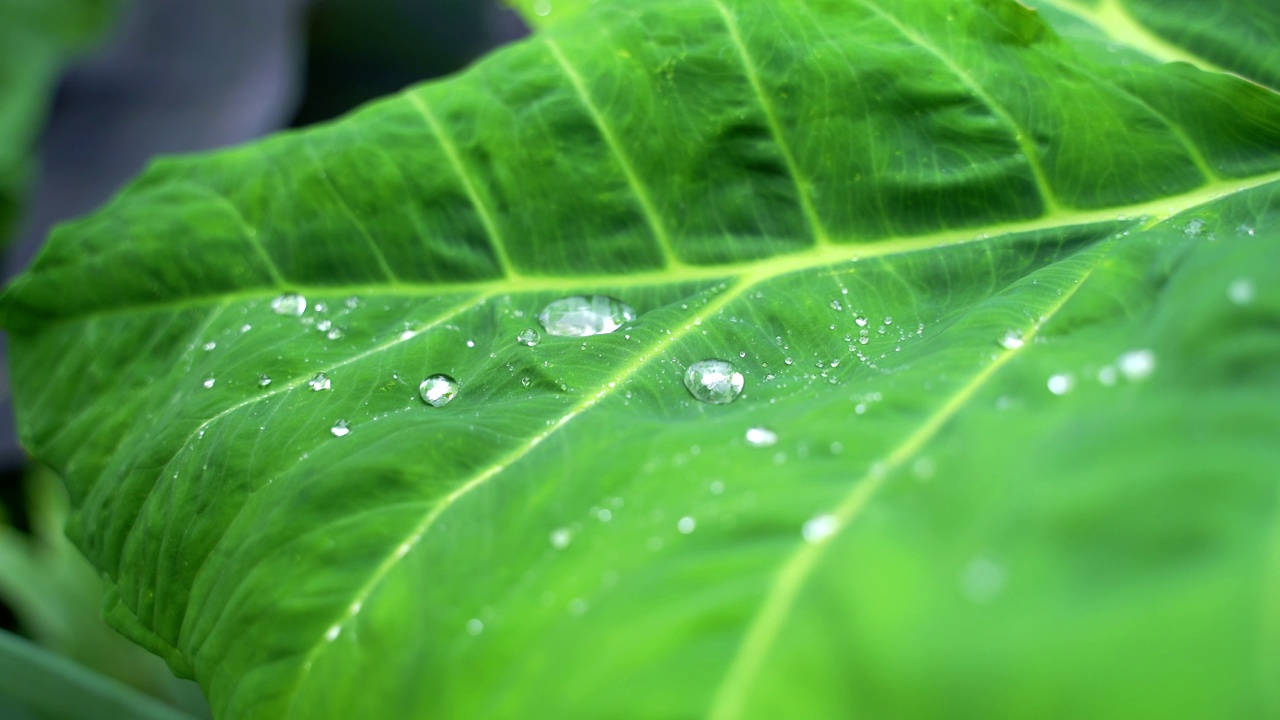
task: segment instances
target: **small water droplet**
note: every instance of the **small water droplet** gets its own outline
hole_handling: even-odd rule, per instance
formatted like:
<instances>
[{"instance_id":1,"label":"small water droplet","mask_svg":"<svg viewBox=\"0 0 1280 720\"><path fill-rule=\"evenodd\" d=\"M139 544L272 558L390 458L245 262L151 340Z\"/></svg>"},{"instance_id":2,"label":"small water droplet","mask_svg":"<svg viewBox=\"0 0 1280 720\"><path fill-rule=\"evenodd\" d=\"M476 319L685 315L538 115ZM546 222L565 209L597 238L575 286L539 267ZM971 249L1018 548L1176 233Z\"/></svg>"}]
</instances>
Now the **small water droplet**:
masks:
<instances>
[{"instance_id":1,"label":"small water droplet","mask_svg":"<svg viewBox=\"0 0 1280 720\"><path fill-rule=\"evenodd\" d=\"M474 348L476 344L474 340L472 339L468 339L465 343L466 347L470 348Z\"/></svg>"},{"instance_id":2,"label":"small water droplet","mask_svg":"<svg viewBox=\"0 0 1280 720\"><path fill-rule=\"evenodd\" d=\"M239 332L242 334L246 333L252 330L252 325L248 324L244 324L239 328Z\"/></svg>"},{"instance_id":3,"label":"small water droplet","mask_svg":"<svg viewBox=\"0 0 1280 720\"><path fill-rule=\"evenodd\" d=\"M331 642L337 639L341 632L341 625L333 625L326 632L325 639Z\"/></svg>"},{"instance_id":4,"label":"small water droplet","mask_svg":"<svg viewBox=\"0 0 1280 720\"><path fill-rule=\"evenodd\" d=\"M327 331L326 337L330 340L336 340L341 338L345 335L342 329L335 327Z\"/></svg>"},{"instance_id":5,"label":"small water droplet","mask_svg":"<svg viewBox=\"0 0 1280 720\"><path fill-rule=\"evenodd\" d=\"M466 630L470 635L475 636L481 634L484 629L484 624L479 618L472 618L466 622Z\"/></svg>"},{"instance_id":6,"label":"small water droplet","mask_svg":"<svg viewBox=\"0 0 1280 720\"><path fill-rule=\"evenodd\" d=\"M1129 381L1141 381L1149 377L1155 371L1156 361L1154 352L1148 349L1141 349L1128 352L1122 355L1117 362L1120 371Z\"/></svg>"},{"instance_id":7,"label":"small water droplet","mask_svg":"<svg viewBox=\"0 0 1280 720\"><path fill-rule=\"evenodd\" d=\"M531 378L526 376L521 378L521 382L522 386L527 387L531 386Z\"/></svg>"},{"instance_id":8,"label":"small water droplet","mask_svg":"<svg viewBox=\"0 0 1280 720\"><path fill-rule=\"evenodd\" d=\"M684 375L684 382L689 392L698 400L711 404L725 404L733 402L742 392L744 385L744 377L731 362L717 359L707 359L690 364Z\"/></svg>"},{"instance_id":9,"label":"small water droplet","mask_svg":"<svg viewBox=\"0 0 1280 720\"><path fill-rule=\"evenodd\" d=\"M349 309L354 309L358 307L360 303L360 298L357 296L352 296L347 298L344 302L345 306Z\"/></svg>"},{"instance_id":10,"label":"small water droplet","mask_svg":"<svg viewBox=\"0 0 1280 720\"><path fill-rule=\"evenodd\" d=\"M793 359L789 357L785 358L784 359L784 364L787 365L792 365L793 363Z\"/></svg>"},{"instance_id":11,"label":"small water droplet","mask_svg":"<svg viewBox=\"0 0 1280 720\"><path fill-rule=\"evenodd\" d=\"M323 332L327 332L332 326L332 321L328 319L324 319L315 324L318 331Z\"/></svg>"},{"instance_id":12,"label":"small water droplet","mask_svg":"<svg viewBox=\"0 0 1280 720\"><path fill-rule=\"evenodd\" d=\"M961 573L960 582L960 591L966 599L977 604L985 604L995 599L1003 589L1006 582L1006 571L1002 566L989 558L979 557L970 562Z\"/></svg>"},{"instance_id":13,"label":"small water droplet","mask_svg":"<svg viewBox=\"0 0 1280 720\"><path fill-rule=\"evenodd\" d=\"M265 374L261 374L258 379L258 387L265 387L269 386L272 382L272 378Z\"/></svg>"},{"instance_id":14,"label":"small water droplet","mask_svg":"<svg viewBox=\"0 0 1280 720\"><path fill-rule=\"evenodd\" d=\"M1232 281L1227 290L1227 294L1230 301L1239 306L1245 306L1251 304L1256 295L1256 289L1254 284L1249 278L1239 278Z\"/></svg>"},{"instance_id":15,"label":"small water droplet","mask_svg":"<svg viewBox=\"0 0 1280 720\"><path fill-rule=\"evenodd\" d=\"M1200 219L1190 219L1184 227L1184 234L1190 237L1195 237L1199 236L1203 233L1205 226L1205 222Z\"/></svg>"},{"instance_id":16,"label":"small water droplet","mask_svg":"<svg viewBox=\"0 0 1280 720\"><path fill-rule=\"evenodd\" d=\"M1063 395L1070 391L1074 385L1074 381L1071 375L1062 373L1052 375L1047 382L1048 390L1055 395Z\"/></svg>"},{"instance_id":17,"label":"small water droplet","mask_svg":"<svg viewBox=\"0 0 1280 720\"><path fill-rule=\"evenodd\" d=\"M307 305L306 297L296 293L285 293L275 298L271 303L271 307L274 312L279 315L300 316L306 311Z\"/></svg>"},{"instance_id":18,"label":"small water droplet","mask_svg":"<svg viewBox=\"0 0 1280 720\"><path fill-rule=\"evenodd\" d=\"M535 328L526 328L518 333L517 340L519 343L529 347L537 346L541 341L541 335Z\"/></svg>"},{"instance_id":19,"label":"small water droplet","mask_svg":"<svg viewBox=\"0 0 1280 720\"><path fill-rule=\"evenodd\" d=\"M1024 346L1024 340L1021 333L1010 329L999 341L1000 346L1009 350L1016 350Z\"/></svg>"},{"instance_id":20,"label":"small water droplet","mask_svg":"<svg viewBox=\"0 0 1280 720\"><path fill-rule=\"evenodd\" d=\"M347 435L350 431L348 421L344 419L339 419L330 429L331 433L336 437L342 437Z\"/></svg>"},{"instance_id":21,"label":"small water droplet","mask_svg":"<svg viewBox=\"0 0 1280 720\"><path fill-rule=\"evenodd\" d=\"M211 341L206 343L202 346L204 351L208 352L216 349L217 345L216 341Z\"/></svg>"},{"instance_id":22,"label":"small water droplet","mask_svg":"<svg viewBox=\"0 0 1280 720\"><path fill-rule=\"evenodd\" d=\"M724 482L719 480L710 482L709 491L714 495L719 495L723 494L725 487Z\"/></svg>"},{"instance_id":23,"label":"small water droplet","mask_svg":"<svg viewBox=\"0 0 1280 720\"><path fill-rule=\"evenodd\" d=\"M887 326L892 325L892 320L891 316L885 316L883 319L883 323Z\"/></svg>"},{"instance_id":24,"label":"small water droplet","mask_svg":"<svg viewBox=\"0 0 1280 720\"><path fill-rule=\"evenodd\" d=\"M866 318L861 316L855 317L855 323L860 327L866 327L868 322Z\"/></svg>"},{"instance_id":25,"label":"small water droplet","mask_svg":"<svg viewBox=\"0 0 1280 720\"><path fill-rule=\"evenodd\" d=\"M777 443L777 434L773 431L763 427L751 427L746 432L746 442L753 447L770 447Z\"/></svg>"},{"instance_id":26,"label":"small water droplet","mask_svg":"<svg viewBox=\"0 0 1280 720\"><path fill-rule=\"evenodd\" d=\"M833 514L823 514L806 521L802 527L802 537L806 542L815 543L823 540L831 536L838 530L839 522Z\"/></svg>"},{"instance_id":27,"label":"small water droplet","mask_svg":"<svg viewBox=\"0 0 1280 720\"><path fill-rule=\"evenodd\" d=\"M561 550L568 547L572 539L572 531L568 528L562 527L552 531L549 536L549 542L554 549Z\"/></svg>"},{"instance_id":28,"label":"small water droplet","mask_svg":"<svg viewBox=\"0 0 1280 720\"><path fill-rule=\"evenodd\" d=\"M214 387L216 381L214 377L210 377L205 379L202 383L203 387L207 389Z\"/></svg>"},{"instance_id":29,"label":"small water droplet","mask_svg":"<svg viewBox=\"0 0 1280 720\"><path fill-rule=\"evenodd\" d=\"M331 389L331 382L329 377L325 373L321 372L314 375L308 382L308 384L313 391L323 391Z\"/></svg>"},{"instance_id":30,"label":"small water droplet","mask_svg":"<svg viewBox=\"0 0 1280 720\"><path fill-rule=\"evenodd\" d=\"M630 306L615 298L602 295L587 296L572 296L559 299L548 304L537 317L539 321L548 333L555 336L574 337L585 337L601 334L611 333L637 317L636 311Z\"/></svg>"},{"instance_id":31,"label":"small water droplet","mask_svg":"<svg viewBox=\"0 0 1280 720\"><path fill-rule=\"evenodd\" d=\"M839 311L843 311L843 307L839 299L831 300L830 307L834 310Z\"/></svg>"},{"instance_id":32,"label":"small water droplet","mask_svg":"<svg viewBox=\"0 0 1280 720\"><path fill-rule=\"evenodd\" d=\"M1255 228L1246 224L1242 224L1237 227L1237 233L1242 235L1251 236L1249 237L1255 236Z\"/></svg>"},{"instance_id":33,"label":"small water droplet","mask_svg":"<svg viewBox=\"0 0 1280 720\"><path fill-rule=\"evenodd\" d=\"M458 393L459 387L458 383L448 375L436 374L425 379L419 386L419 394L423 401L433 407L442 407L450 403Z\"/></svg>"},{"instance_id":34,"label":"small water droplet","mask_svg":"<svg viewBox=\"0 0 1280 720\"><path fill-rule=\"evenodd\" d=\"M603 523L611 522L612 517L612 511L606 508L600 508L595 512L597 520Z\"/></svg>"},{"instance_id":35,"label":"small water droplet","mask_svg":"<svg viewBox=\"0 0 1280 720\"><path fill-rule=\"evenodd\" d=\"M690 516L684 516L679 519L677 523L677 529L682 534L691 534L696 528L696 519Z\"/></svg>"},{"instance_id":36,"label":"small water droplet","mask_svg":"<svg viewBox=\"0 0 1280 720\"><path fill-rule=\"evenodd\" d=\"M1118 378L1118 372L1116 367L1108 365L1103 367L1098 370L1097 376L1100 383L1105 386L1110 386L1114 385Z\"/></svg>"}]
</instances>

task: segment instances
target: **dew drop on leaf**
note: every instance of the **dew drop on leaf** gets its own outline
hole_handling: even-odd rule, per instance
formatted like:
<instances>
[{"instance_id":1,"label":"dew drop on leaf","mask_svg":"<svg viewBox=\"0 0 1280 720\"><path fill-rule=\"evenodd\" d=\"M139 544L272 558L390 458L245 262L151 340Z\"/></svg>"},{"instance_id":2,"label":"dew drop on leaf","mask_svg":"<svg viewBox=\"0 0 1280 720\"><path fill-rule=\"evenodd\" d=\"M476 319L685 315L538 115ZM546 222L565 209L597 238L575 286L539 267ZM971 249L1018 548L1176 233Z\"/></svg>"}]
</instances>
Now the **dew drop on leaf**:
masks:
<instances>
[{"instance_id":1,"label":"dew drop on leaf","mask_svg":"<svg viewBox=\"0 0 1280 720\"><path fill-rule=\"evenodd\" d=\"M752 427L747 430L745 437L747 443L753 447L766 447L773 446L777 441L777 435L774 431L761 427Z\"/></svg>"},{"instance_id":2,"label":"dew drop on leaf","mask_svg":"<svg viewBox=\"0 0 1280 720\"><path fill-rule=\"evenodd\" d=\"M1075 383L1071 375L1059 373L1051 376L1047 382L1047 386L1050 392L1056 395L1063 395L1070 391Z\"/></svg>"},{"instance_id":3,"label":"dew drop on leaf","mask_svg":"<svg viewBox=\"0 0 1280 720\"><path fill-rule=\"evenodd\" d=\"M210 389L214 386L216 381L214 377L209 377L204 380L202 384L205 389Z\"/></svg>"},{"instance_id":4,"label":"dew drop on leaf","mask_svg":"<svg viewBox=\"0 0 1280 720\"><path fill-rule=\"evenodd\" d=\"M335 327L327 332L326 337L330 340L337 340L343 337L345 332L340 328Z\"/></svg>"},{"instance_id":5,"label":"dew drop on leaf","mask_svg":"<svg viewBox=\"0 0 1280 720\"><path fill-rule=\"evenodd\" d=\"M630 306L612 297L600 295L586 296L572 296L559 299L548 304L539 314L538 319L546 331L553 336L574 337L585 337L613 332L637 317L636 311Z\"/></svg>"},{"instance_id":6,"label":"dew drop on leaf","mask_svg":"<svg viewBox=\"0 0 1280 720\"><path fill-rule=\"evenodd\" d=\"M572 539L572 532L567 528L562 527L554 530L550 533L549 542L554 549L560 550L568 547Z\"/></svg>"},{"instance_id":7,"label":"dew drop on leaf","mask_svg":"<svg viewBox=\"0 0 1280 720\"><path fill-rule=\"evenodd\" d=\"M419 386L419 394L423 401L433 407L444 407L456 397L459 387L457 381L447 375L441 374L436 374L425 379Z\"/></svg>"},{"instance_id":8,"label":"dew drop on leaf","mask_svg":"<svg viewBox=\"0 0 1280 720\"><path fill-rule=\"evenodd\" d=\"M331 389L331 382L329 377L325 373L321 372L314 375L308 382L308 384L312 390L317 392Z\"/></svg>"},{"instance_id":9,"label":"dew drop on leaf","mask_svg":"<svg viewBox=\"0 0 1280 720\"><path fill-rule=\"evenodd\" d=\"M1141 349L1128 352L1121 356L1118 361L1119 370L1130 381L1143 381L1155 371L1156 359L1154 353L1148 349Z\"/></svg>"},{"instance_id":10,"label":"dew drop on leaf","mask_svg":"<svg viewBox=\"0 0 1280 720\"><path fill-rule=\"evenodd\" d=\"M687 368L684 377L684 383L695 399L711 404L725 404L733 402L742 392L744 385L744 377L731 362L717 359L708 359L693 363Z\"/></svg>"},{"instance_id":11,"label":"dew drop on leaf","mask_svg":"<svg viewBox=\"0 0 1280 720\"><path fill-rule=\"evenodd\" d=\"M216 341L211 341L206 343L202 346L205 351L208 352L216 349L217 345Z\"/></svg>"},{"instance_id":12,"label":"dew drop on leaf","mask_svg":"<svg viewBox=\"0 0 1280 720\"><path fill-rule=\"evenodd\" d=\"M350 431L348 420L340 419L330 429L331 433L336 437L342 437L348 435Z\"/></svg>"},{"instance_id":13,"label":"dew drop on leaf","mask_svg":"<svg viewBox=\"0 0 1280 720\"><path fill-rule=\"evenodd\" d=\"M484 629L484 623L480 620L476 618L472 618L466 622L466 629L469 634L474 636L482 633Z\"/></svg>"},{"instance_id":14,"label":"dew drop on leaf","mask_svg":"<svg viewBox=\"0 0 1280 720\"><path fill-rule=\"evenodd\" d=\"M677 523L677 529L682 534L691 534L696 528L696 519L690 516L684 516L679 519Z\"/></svg>"},{"instance_id":15,"label":"dew drop on leaf","mask_svg":"<svg viewBox=\"0 0 1280 720\"><path fill-rule=\"evenodd\" d=\"M1016 350L1024 346L1024 339L1018 331L1009 330L999 341L1000 346L1009 350Z\"/></svg>"},{"instance_id":16,"label":"dew drop on leaf","mask_svg":"<svg viewBox=\"0 0 1280 720\"><path fill-rule=\"evenodd\" d=\"M839 520L832 514L823 514L806 521L802 527L801 533L805 542L814 543L821 541L835 533L839 526Z\"/></svg>"},{"instance_id":17,"label":"dew drop on leaf","mask_svg":"<svg viewBox=\"0 0 1280 720\"><path fill-rule=\"evenodd\" d=\"M307 305L306 297L296 293L286 293L276 297L271 304L272 311L279 315L296 316L300 316L306 311Z\"/></svg>"},{"instance_id":18,"label":"dew drop on leaf","mask_svg":"<svg viewBox=\"0 0 1280 720\"><path fill-rule=\"evenodd\" d=\"M1256 294L1256 289L1253 282L1246 278L1237 278L1228 286L1227 295L1231 302L1239 306L1246 306L1252 303Z\"/></svg>"},{"instance_id":19,"label":"dew drop on leaf","mask_svg":"<svg viewBox=\"0 0 1280 720\"><path fill-rule=\"evenodd\" d=\"M517 340L520 344L530 347L537 346L541 341L541 335L535 328L526 328L518 333Z\"/></svg>"}]
</instances>

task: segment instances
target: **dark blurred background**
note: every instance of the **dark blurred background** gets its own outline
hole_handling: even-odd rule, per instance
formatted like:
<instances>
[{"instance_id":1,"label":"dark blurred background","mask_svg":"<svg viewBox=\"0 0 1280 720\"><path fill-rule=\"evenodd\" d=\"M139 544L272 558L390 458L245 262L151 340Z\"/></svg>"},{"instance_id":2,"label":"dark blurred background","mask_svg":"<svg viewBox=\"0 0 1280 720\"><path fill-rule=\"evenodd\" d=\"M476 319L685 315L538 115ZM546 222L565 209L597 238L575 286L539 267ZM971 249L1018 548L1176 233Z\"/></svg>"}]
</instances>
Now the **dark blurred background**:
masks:
<instances>
[{"instance_id":1,"label":"dark blurred background","mask_svg":"<svg viewBox=\"0 0 1280 720\"><path fill-rule=\"evenodd\" d=\"M493 48L528 33L518 17L498 0L120 0L108 29L89 50L68 65L54 93L34 152L36 171L4 259L5 282L27 267L54 224L90 212L108 199L156 155L201 151L246 142L280 129L326 121L368 101L426 79L452 73ZM157 660L134 652L98 620L100 596L96 574L62 540L60 530L66 504L56 480L45 470L30 467L16 440L6 372L0 385L0 627L23 634L98 671L108 673L195 714L207 715L197 690L171 680ZM0 698L0 717L27 717Z\"/></svg>"}]
</instances>

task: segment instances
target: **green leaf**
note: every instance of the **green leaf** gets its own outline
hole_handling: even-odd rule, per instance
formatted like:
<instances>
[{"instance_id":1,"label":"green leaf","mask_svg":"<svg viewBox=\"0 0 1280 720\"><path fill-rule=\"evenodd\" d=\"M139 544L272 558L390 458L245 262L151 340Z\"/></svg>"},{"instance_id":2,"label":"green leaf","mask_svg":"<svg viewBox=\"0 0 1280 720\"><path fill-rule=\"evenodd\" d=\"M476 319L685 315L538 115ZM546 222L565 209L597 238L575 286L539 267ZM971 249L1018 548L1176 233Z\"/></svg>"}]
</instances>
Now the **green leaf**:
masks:
<instances>
[{"instance_id":1,"label":"green leaf","mask_svg":"<svg viewBox=\"0 0 1280 720\"><path fill-rule=\"evenodd\" d=\"M1035 13L1005 0L601 2L445 82L419 87L332 124L222 153L160 162L98 214L64 227L0 304L12 341L17 404L26 445L65 473L73 495L72 536L114 585L109 619L205 687L219 717L1133 717L1260 717L1279 712L1280 586L1275 486L1280 300L1280 96L1251 82L1057 33ZM613 334L516 342L547 302L575 293L614 295L639 315ZM737 362L747 389L730 405L700 404L683 387L686 367L709 357ZM417 384L437 372L458 379L460 395L443 408L424 405ZM273 313L272 301L292 291L309 301L302 317Z\"/></svg>"},{"instance_id":2,"label":"green leaf","mask_svg":"<svg viewBox=\"0 0 1280 720\"><path fill-rule=\"evenodd\" d=\"M193 717L178 711L109 678L92 672L63 657L47 651L13 634L0 630L0 699L17 699L42 716L70 720L180 720Z\"/></svg>"},{"instance_id":3,"label":"green leaf","mask_svg":"<svg viewBox=\"0 0 1280 720\"><path fill-rule=\"evenodd\" d=\"M32 147L40 129L64 64L104 28L114 6L114 0L0 0L0 98L0 240L5 237L16 217L30 171Z\"/></svg>"}]
</instances>

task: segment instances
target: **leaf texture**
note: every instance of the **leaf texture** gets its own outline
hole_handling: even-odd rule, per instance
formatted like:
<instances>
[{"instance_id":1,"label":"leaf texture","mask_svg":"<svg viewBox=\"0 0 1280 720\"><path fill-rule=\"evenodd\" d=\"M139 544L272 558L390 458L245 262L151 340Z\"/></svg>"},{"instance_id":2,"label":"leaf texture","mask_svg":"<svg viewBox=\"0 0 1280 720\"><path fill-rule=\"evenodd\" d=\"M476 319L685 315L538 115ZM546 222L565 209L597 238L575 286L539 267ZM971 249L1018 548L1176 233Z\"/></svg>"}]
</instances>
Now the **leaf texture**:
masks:
<instances>
[{"instance_id":1,"label":"leaf texture","mask_svg":"<svg viewBox=\"0 0 1280 720\"><path fill-rule=\"evenodd\" d=\"M17 398L26 445L65 474L75 502L71 534L113 585L109 619L203 685L220 717L1132 717L1260 717L1275 712L1280 609L1275 481L1280 300L1280 97L1258 83L1129 51L1112 53L1063 14L996 0L885 2L601 1L447 81L414 88L333 124L214 154L161 161L99 213L61 228L34 268L5 293L0 316L11 332ZM597 292L625 300L640 317L611 335L516 342L550 300ZM681 383L686 366L705 357L735 361L747 381L739 401L719 407L696 402ZM434 409L417 398L417 383L436 372L458 379L458 399ZM272 300L291 291L309 300L302 317L273 313ZM751 427L777 433L774 445L747 442ZM1238 52L1266 66L1266 46Z\"/></svg>"}]
</instances>

